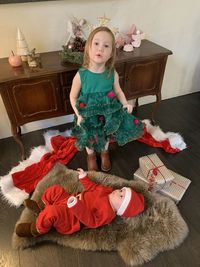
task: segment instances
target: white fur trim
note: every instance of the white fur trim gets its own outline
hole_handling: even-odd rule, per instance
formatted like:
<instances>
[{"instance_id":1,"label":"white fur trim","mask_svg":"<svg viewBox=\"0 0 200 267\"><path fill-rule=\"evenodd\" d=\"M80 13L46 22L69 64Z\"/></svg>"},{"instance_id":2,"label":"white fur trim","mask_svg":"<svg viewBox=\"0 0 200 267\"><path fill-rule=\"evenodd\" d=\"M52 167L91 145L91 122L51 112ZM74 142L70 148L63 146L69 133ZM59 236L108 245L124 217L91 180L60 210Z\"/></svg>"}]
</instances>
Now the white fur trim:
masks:
<instances>
[{"instance_id":1,"label":"white fur trim","mask_svg":"<svg viewBox=\"0 0 200 267\"><path fill-rule=\"evenodd\" d=\"M59 131L57 130L48 130L50 131L46 131L43 135L43 136L45 140L45 146L46 148L50 153L53 149L51 143L51 138L56 135L59 135Z\"/></svg>"},{"instance_id":2,"label":"white fur trim","mask_svg":"<svg viewBox=\"0 0 200 267\"><path fill-rule=\"evenodd\" d=\"M177 148L181 150L183 150L187 148L187 146L183 139L181 135L177 133L168 132L167 135L168 135L168 139L170 144L173 148Z\"/></svg>"},{"instance_id":3,"label":"white fur trim","mask_svg":"<svg viewBox=\"0 0 200 267\"><path fill-rule=\"evenodd\" d=\"M161 129L159 126L153 126L150 121L151 120L146 120L148 119L141 121L144 122L146 126L147 132L157 141L162 141L166 140L167 136L166 135Z\"/></svg>"},{"instance_id":4,"label":"white fur trim","mask_svg":"<svg viewBox=\"0 0 200 267\"><path fill-rule=\"evenodd\" d=\"M23 202L23 201L29 197L29 194L25 192L25 191L18 188L14 186L13 182L12 177L11 175L7 175L3 177L2 177L0 181L1 193L4 199L12 206L14 206L19 207Z\"/></svg>"},{"instance_id":5,"label":"white fur trim","mask_svg":"<svg viewBox=\"0 0 200 267\"><path fill-rule=\"evenodd\" d=\"M158 126L153 126L150 122L150 120L143 120L144 124L145 123L147 131L155 140L159 142L168 139L170 144L172 148L182 150L186 148L187 147L185 142L184 141L182 137L179 133L170 132L164 133L160 127Z\"/></svg>"},{"instance_id":6,"label":"white fur trim","mask_svg":"<svg viewBox=\"0 0 200 267\"><path fill-rule=\"evenodd\" d=\"M71 198L70 196L67 202L68 209L69 208L70 208L76 205L78 201L76 197L75 196L71 196Z\"/></svg>"},{"instance_id":7,"label":"white fur trim","mask_svg":"<svg viewBox=\"0 0 200 267\"><path fill-rule=\"evenodd\" d=\"M121 188L126 190L125 197L120 207L117 212L117 215L121 216L123 214L127 207L131 199L132 192L130 188L126 187Z\"/></svg>"},{"instance_id":8,"label":"white fur trim","mask_svg":"<svg viewBox=\"0 0 200 267\"><path fill-rule=\"evenodd\" d=\"M50 131L46 131L43 135L45 140L45 146L46 148L50 153L53 149L51 143L51 138L54 136L60 135L66 137L72 136L71 135L72 130L71 132L71 130L67 130L63 132L61 132L57 130L48 130Z\"/></svg>"},{"instance_id":9,"label":"white fur trim","mask_svg":"<svg viewBox=\"0 0 200 267\"><path fill-rule=\"evenodd\" d=\"M32 165L33 163L37 163L41 158L44 155L49 152L47 148L44 146L40 146L33 148L31 151L29 158L28 158L19 164L24 163L22 164L27 166L25 167ZM19 168L19 165L18 166Z\"/></svg>"},{"instance_id":10,"label":"white fur trim","mask_svg":"<svg viewBox=\"0 0 200 267\"><path fill-rule=\"evenodd\" d=\"M29 194L22 190L14 186L12 178L12 174L19 171L22 171L27 167L39 161L42 156L48 152L44 146L39 146L33 149L32 148L31 155L26 160L19 162L19 164L11 169L11 171L6 175L1 177L0 181L1 193L4 199L12 206L14 206L19 207L23 202L23 201L29 197Z\"/></svg>"}]
</instances>

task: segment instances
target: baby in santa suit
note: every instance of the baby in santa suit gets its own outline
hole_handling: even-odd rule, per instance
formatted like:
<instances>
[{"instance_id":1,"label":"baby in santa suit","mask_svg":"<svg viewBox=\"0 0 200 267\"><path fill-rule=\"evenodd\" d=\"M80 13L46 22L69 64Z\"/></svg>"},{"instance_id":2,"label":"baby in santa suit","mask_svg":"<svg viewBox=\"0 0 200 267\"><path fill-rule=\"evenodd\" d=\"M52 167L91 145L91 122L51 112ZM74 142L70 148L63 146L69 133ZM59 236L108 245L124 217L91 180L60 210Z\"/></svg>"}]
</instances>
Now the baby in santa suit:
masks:
<instances>
[{"instance_id":1,"label":"baby in santa suit","mask_svg":"<svg viewBox=\"0 0 200 267\"><path fill-rule=\"evenodd\" d=\"M53 228L58 232L62 234L71 234L78 231L83 228L95 228L111 223L116 216L117 215L125 217L132 217L137 215L144 210L144 195L137 193L132 189L128 187L124 187L121 189L114 189L108 186L104 186L93 182L87 177L87 173L81 169L78 169L79 179L85 189L78 195L75 194L69 195L61 185L54 185L46 189L41 199L44 204L44 208L42 210L38 203L29 199L24 202L26 206L38 213L36 221L31 223L21 223L16 226L16 235L23 237L38 236L47 233Z\"/></svg>"}]
</instances>

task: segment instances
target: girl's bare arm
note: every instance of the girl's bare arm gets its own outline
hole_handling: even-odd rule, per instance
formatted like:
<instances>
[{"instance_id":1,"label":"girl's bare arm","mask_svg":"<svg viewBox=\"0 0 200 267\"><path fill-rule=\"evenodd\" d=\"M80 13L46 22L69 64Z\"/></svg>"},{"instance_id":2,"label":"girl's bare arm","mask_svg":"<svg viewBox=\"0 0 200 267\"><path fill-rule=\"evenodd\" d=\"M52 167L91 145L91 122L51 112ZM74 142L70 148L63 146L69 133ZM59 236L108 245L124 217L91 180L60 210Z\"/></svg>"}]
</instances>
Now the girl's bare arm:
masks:
<instances>
[{"instance_id":1,"label":"girl's bare arm","mask_svg":"<svg viewBox=\"0 0 200 267\"><path fill-rule=\"evenodd\" d=\"M124 108L127 108L127 110L130 114L131 112L132 114L133 106L129 104L120 86L119 81L119 76L117 72L115 70L114 79L114 86L115 92L119 101L120 101Z\"/></svg>"},{"instance_id":2,"label":"girl's bare arm","mask_svg":"<svg viewBox=\"0 0 200 267\"><path fill-rule=\"evenodd\" d=\"M81 120L82 122L82 117L80 116L76 107L77 98L78 98L81 87L81 82L79 73L77 72L73 79L70 93L70 102L73 109L77 117L77 124L80 125Z\"/></svg>"}]
</instances>

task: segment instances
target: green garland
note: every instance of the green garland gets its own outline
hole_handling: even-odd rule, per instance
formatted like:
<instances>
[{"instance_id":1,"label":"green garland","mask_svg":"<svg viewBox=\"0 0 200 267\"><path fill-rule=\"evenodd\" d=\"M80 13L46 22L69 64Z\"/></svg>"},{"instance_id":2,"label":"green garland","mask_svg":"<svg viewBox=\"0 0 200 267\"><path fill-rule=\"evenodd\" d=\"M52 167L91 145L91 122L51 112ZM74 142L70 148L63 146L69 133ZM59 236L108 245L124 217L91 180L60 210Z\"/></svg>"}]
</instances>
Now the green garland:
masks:
<instances>
[{"instance_id":1,"label":"green garland","mask_svg":"<svg viewBox=\"0 0 200 267\"><path fill-rule=\"evenodd\" d=\"M83 61L83 52L72 51L72 49L70 49L66 46L63 46L63 49L60 54L61 54L61 59L62 63L68 62L72 63L76 63L77 64L82 65Z\"/></svg>"}]
</instances>

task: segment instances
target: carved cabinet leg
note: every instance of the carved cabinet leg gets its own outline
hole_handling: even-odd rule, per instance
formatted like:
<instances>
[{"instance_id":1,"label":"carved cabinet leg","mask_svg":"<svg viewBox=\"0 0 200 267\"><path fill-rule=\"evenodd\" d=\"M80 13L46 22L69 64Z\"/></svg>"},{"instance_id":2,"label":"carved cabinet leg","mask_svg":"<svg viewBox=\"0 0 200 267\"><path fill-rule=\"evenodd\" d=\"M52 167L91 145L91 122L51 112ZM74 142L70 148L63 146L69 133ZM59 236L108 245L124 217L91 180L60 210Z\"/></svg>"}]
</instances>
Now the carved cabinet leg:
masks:
<instances>
[{"instance_id":1,"label":"carved cabinet leg","mask_svg":"<svg viewBox=\"0 0 200 267\"><path fill-rule=\"evenodd\" d=\"M20 137L21 135L21 127L19 125L17 128L17 133Z\"/></svg>"},{"instance_id":2,"label":"carved cabinet leg","mask_svg":"<svg viewBox=\"0 0 200 267\"><path fill-rule=\"evenodd\" d=\"M25 158L25 151L24 146L21 140L21 130L20 126L18 126L12 125L11 130L12 130L12 134L15 140L19 145L20 147L22 160L26 159Z\"/></svg>"},{"instance_id":3,"label":"carved cabinet leg","mask_svg":"<svg viewBox=\"0 0 200 267\"><path fill-rule=\"evenodd\" d=\"M136 98L135 105L136 109L139 105L139 101L138 98Z\"/></svg>"},{"instance_id":4,"label":"carved cabinet leg","mask_svg":"<svg viewBox=\"0 0 200 267\"><path fill-rule=\"evenodd\" d=\"M136 117L137 114L139 105L139 101L138 98L136 98L134 107L133 111L133 115L134 113Z\"/></svg>"}]
</instances>

